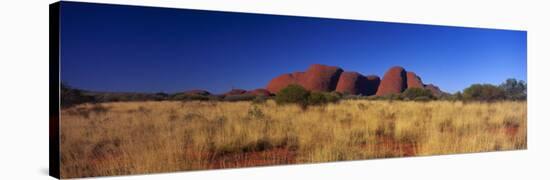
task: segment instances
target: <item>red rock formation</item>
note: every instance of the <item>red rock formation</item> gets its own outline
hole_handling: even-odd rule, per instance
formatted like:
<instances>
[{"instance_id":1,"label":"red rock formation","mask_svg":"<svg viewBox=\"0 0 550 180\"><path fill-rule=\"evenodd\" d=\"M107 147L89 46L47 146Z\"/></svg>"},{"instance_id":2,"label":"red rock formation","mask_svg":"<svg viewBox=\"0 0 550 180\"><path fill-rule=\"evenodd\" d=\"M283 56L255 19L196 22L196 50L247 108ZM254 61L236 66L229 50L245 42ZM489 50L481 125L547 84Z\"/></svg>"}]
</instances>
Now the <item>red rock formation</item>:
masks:
<instances>
[{"instance_id":1,"label":"red rock formation","mask_svg":"<svg viewBox=\"0 0 550 180\"><path fill-rule=\"evenodd\" d=\"M343 72L340 76L336 89L337 92L343 93L347 93L357 95L374 95L376 92L380 83L380 78L374 75L364 76L356 72Z\"/></svg>"},{"instance_id":2,"label":"red rock formation","mask_svg":"<svg viewBox=\"0 0 550 180\"><path fill-rule=\"evenodd\" d=\"M419 76L418 76L413 72L407 72L406 74L407 84L407 88L423 88L424 86Z\"/></svg>"},{"instance_id":3,"label":"red rock formation","mask_svg":"<svg viewBox=\"0 0 550 180\"><path fill-rule=\"evenodd\" d=\"M336 87L336 91L342 93L347 93L356 95L361 93L361 90L364 90L364 87L360 87L366 85L366 77L365 77L360 74L356 72L342 72L340 76Z\"/></svg>"},{"instance_id":4,"label":"red rock formation","mask_svg":"<svg viewBox=\"0 0 550 180\"><path fill-rule=\"evenodd\" d=\"M299 83L304 87L309 90L314 91L320 91L329 92L335 90L337 85L338 80L340 75L343 71L341 68L333 66L329 66L317 64L313 64L315 65L310 66L306 72L304 81Z\"/></svg>"},{"instance_id":5,"label":"red rock formation","mask_svg":"<svg viewBox=\"0 0 550 180\"><path fill-rule=\"evenodd\" d=\"M228 92L224 93L225 96L238 95L240 95L245 93L248 91L241 89L233 89Z\"/></svg>"},{"instance_id":6,"label":"red rock formation","mask_svg":"<svg viewBox=\"0 0 550 180\"><path fill-rule=\"evenodd\" d=\"M428 84L423 87L431 91L434 96L438 97L442 95L443 95L444 92L439 89L439 87L432 84Z\"/></svg>"},{"instance_id":7,"label":"red rock formation","mask_svg":"<svg viewBox=\"0 0 550 180\"><path fill-rule=\"evenodd\" d=\"M424 85L420 77L413 72L408 72L403 68L398 66L390 68L384 75L382 81L379 76L372 75L368 76L364 76L356 72L345 72L339 67L316 64L310 66L306 72L297 72L281 75L271 80L266 88L270 93L274 94L291 84L297 84L311 91L319 91L326 92L335 91L343 93L358 94L367 96L372 95L384 96L385 95L403 92L406 88L429 88L436 95L441 95L443 92L433 85Z\"/></svg>"},{"instance_id":8,"label":"red rock formation","mask_svg":"<svg viewBox=\"0 0 550 180\"><path fill-rule=\"evenodd\" d=\"M272 93L274 93L274 94L278 92L282 89L286 87L291 84L298 84L296 76L293 72L293 74L284 74L277 77L271 80L267 86L266 89Z\"/></svg>"},{"instance_id":9,"label":"red rock formation","mask_svg":"<svg viewBox=\"0 0 550 180\"><path fill-rule=\"evenodd\" d=\"M195 89L193 90L184 91L183 94L192 95L199 95L206 96L211 95L211 93L205 90Z\"/></svg>"},{"instance_id":10,"label":"red rock formation","mask_svg":"<svg viewBox=\"0 0 550 180\"><path fill-rule=\"evenodd\" d=\"M292 73L293 78L294 76L295 82L295 83L303 86L304 82L305 84L306 78L306 73L304 72L296 72Z\"/></svg>"},{"instance_id":11,"label":"red rock formation","mask_svg":"<svg viewBox=\"0 0 550 180\"><path fill-rule=\"evenodd\" d=\"M368 75L370 76L366 76L367 81L366 84L365 90L362 90L361 93L363 95L369 96L371 95L375 95L379 87L380 83L380 79L378 76L374 75Z\"/></svg>"},{"instance_id":12,"label":"red rock formation","mask_svg":"<svg viewBox=\"0 0 550 180\"><path fill-rule=\"evenodd\" d=\"M263 89L259 88L261 89L250 90L252 91L248 91L244 94L248 94L256 96L271 96L271 94L267 89Z\"/></svg>"},{"instance_id":13,"label":"red rock formation","mask_svg":"<svg viewBox=\"0 0 550 180\"><path fill-rule=\"evenodd\" d=\"M376 93L377 96L382 96L392 94L401 93L407 87L406 76L406 72L404 68L397 66L391 68L385 73Z\"/></svg>"},{"instance_id":14,"label":"red rock formation","mask_svg":"<svg viewBox=\"0 0 550 180\"><path fill-rule=\"evenodd\" d=\"M335 90L337 85L338 79L343 70L338 67L322 65L318 64L314 64L305 72L296 72L289 74L284 74L279 76L275 78L270 81L266 88L268 90L272 93L277 93L277 92L291 84L296 84L300 85L309 90L314 91L331 91Z\"/></svg>"}]
</instances>

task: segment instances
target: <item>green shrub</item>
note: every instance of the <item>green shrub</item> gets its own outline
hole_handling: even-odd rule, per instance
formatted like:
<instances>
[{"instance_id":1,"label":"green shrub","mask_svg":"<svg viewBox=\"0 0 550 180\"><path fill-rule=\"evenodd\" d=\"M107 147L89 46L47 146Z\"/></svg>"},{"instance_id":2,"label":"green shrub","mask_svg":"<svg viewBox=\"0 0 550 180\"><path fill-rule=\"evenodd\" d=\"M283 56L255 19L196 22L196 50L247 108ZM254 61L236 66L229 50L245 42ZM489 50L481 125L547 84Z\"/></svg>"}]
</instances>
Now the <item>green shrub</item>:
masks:
<instances>
[{"instance_id":1,"label":"green shrub","mask_svg":"<svg viewBox=\"0 0 550 180\"><path fill-rule=\"evenodd\" d=\"M176 94L172 96L173 101L174 100L191 101L197 100L200 101L205 101L210 100L209 96L200 95L196 94Z\"/></svg>"},{"instance_id":2,"label":"green shrub","mask_svg":"<svg viewBox=\"0 0 550 180\"><path fill-rule=\"evenodd\" d=\"M291 103L300 105L304 108L310 105L324 105L328 103L336 103L342 98L342 94L335 92L328 93L326 92L311 92L302 87L298 85L290 85L278 92L275 97L275 101L279 104L287 104Z\"/></svg>"},{"instance_id":3,"label":"green shrub","mask_svg":"<svg viewBox=\"0 0 550 180\"><path fill-rule=\"evenodd\" d=\"M322 105L327 103L328 102L327 95L325 93L319 92L311 92L308 98L308 105Z\"/></svg>"},{"instance_id":4,"label":"green shrub","mask_svg":"<svg viewBox=\"0 0 550 180\"><path fill-rule=\"evenodd\" d=\"M523 81L521 80L519 81L515 79L511 78L509 79L508 79L503 83L499 85L499 89L500 87L504 92L506 99L515 100L526 100L527 96L527 84Z\"/></svg>"},{"instance_id":5,"label":"green shrub","mask_svg":"<svg viewBox=\"0 0 550 180\"><path fill-rule=\"evenodd\" d=\"M302 87L303 86L293 84L286 87L281 90L276 94L275 99L276 103L279 104L284 104L295 103L303 106L308 104L308 100L310 93L309 91Z\"/></svg>"},{"instance_id":6,"label":"green shrub","mask_svg":"<svg viewBox=\"0 0 550 180\"><path fill-rule=\"evenodd\" d=\"M252 101L253 104L261 104L265 103L268 99L270 97L264 96L263 96L259 95L261 96L256 96Z\"/></svg>"},{"instance_id":7,"label":"green shrub","mask_svg":"<svg viewBox=\"0 0 550 180\"><path fill-rule=\"evenodd\" d=\"M458 101L463 100L462 94L459 90L459 92L457 92L453 94L444 94L441 96L437 98L441 100L452 101Z\"/></svg>"},{"instance_id":8,"label":"green shrub","mask_svg":"<svg viewBox=\"0 0 550 180\"><path fill-rule=\"evenodd\" d=\"M95 102L95 98L92 96L87 95L82 92L82 90L70 87L70 86L64 83L61 83L60 88L60 100L61 100L60 104L62 108L65 108L73 106L79 104L90 102Z\"/></svg>"},{"instance_id":9,"label":"green shrub","mask_svg":"<svg viewBox=\"0 0 550 180\"><path fill-rule=\"evenodd\" d=\"M225 96L223 100L226 101L234 102L237 101L251 101L255 99L256 97L255 95L247 94L242 94L238 95L233 95Z\"/></svg>"},{"instance_id":10,"label":"green shrub","mask_svg":"<svg viewBox=\"0 0 550 180\"><path fill-rule=\"evenodd\" d=\"M496 86L489 84L474 84L469 87L465 89L464 88L463 97L466 100L489 101L501 100L505 98L505 94L504 90Z\"/></svg>"},{"instance_id":11,"label":"green shrub","mask_svg":"<svg viewBox=\"0 0 550 180\"><path fill-rule=\"evenodd\" d=\"M208 97L210 101L222 101L224 97L223 95L209 95Z\"/></svg>"},{"instance_id":12,"label":"green shrub","mask_svg":"<svg viewBox=\"0 0 550 180\"><path fill-rule=\"evenodd\" d=\"M170 96L166 93L163 92L159 92L152 95L152 100L157 101L167 100L166 99Z\"/></svg>"},{"instance_id":13,"label":"green shrub","mask_svg":"<svg viewBox=\"0 0 550 180\"><path fill-rule=\"evenodd\" d=\"M451 100L458 101L463 100L463 95L460 91L458 92L457 92L451 95Z\"/></svg>"},{"instance_id":14,"label":"green shrub","mask_svg":"<svg viewBox=\"0 0 550 180\"><path fill-rule=\"evenodd\" d=\"M327 100L327 102L331 103L335 103L339 101L341 98L342 100L343 94L336 92L332 92L330 93L324 93L325 97Z\"/></svg>"},{"instance_id":15,"label":"green shrub","mask_svg":"<svg viewBox=\"0 0 550 180\"><path fill-rule=\"evenodd\" d=\"M434 97L431 91L427 89L421 88L407 88L402 94L403 98L411 100L423 99L424 100L430 100L434 98Z\"/></svg>"}]
</instances>

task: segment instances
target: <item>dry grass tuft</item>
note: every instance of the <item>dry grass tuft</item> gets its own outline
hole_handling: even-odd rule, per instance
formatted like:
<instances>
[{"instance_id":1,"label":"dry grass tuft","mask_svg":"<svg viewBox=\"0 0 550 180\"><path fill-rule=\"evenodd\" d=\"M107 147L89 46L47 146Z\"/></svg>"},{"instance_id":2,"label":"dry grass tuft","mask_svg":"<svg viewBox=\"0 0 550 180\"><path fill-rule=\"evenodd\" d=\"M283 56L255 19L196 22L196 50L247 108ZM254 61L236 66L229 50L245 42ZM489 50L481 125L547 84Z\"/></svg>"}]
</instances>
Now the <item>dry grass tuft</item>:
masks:
<instances>
[{"instance_id":1,"label":"dry grass tuft","mask_svg":"<svg viewBox=\"0 0 550 180\"><path fill-rule=\"evenodd\" d=\"M63 178L162 172L188 170L318 162L411 156L480 152L498 150L526 149L527 145L526 102L463 103L442 101L422 102L348 100L322 106L312 106L305 109L295 105L277 105L272 100L260 103L246 102L213 102L207 101L185 102L118 102L98 104L85 104L65 109L61 113L61 174Z\"/></svg>"}]
</instances>

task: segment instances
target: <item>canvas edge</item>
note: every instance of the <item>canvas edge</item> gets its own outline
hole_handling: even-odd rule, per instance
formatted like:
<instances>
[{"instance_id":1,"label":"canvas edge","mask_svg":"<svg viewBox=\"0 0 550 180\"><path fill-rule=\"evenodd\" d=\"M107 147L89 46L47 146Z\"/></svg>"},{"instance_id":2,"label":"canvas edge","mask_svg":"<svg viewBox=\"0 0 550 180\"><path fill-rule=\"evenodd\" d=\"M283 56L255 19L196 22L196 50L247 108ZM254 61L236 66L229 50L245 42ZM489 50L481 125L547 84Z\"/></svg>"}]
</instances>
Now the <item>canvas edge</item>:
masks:
<instances>
[{"instance_id":1,"label":"canvas edge","mask_svg":"<svg viewBox=\"0 0 550 180\"><path fill-rule=\"evenodd\" d=\"M49 117L49 175L55 178L60 178L60 140L59 138L60 134L59 129L60 121L59 117L60 95L59 69L60 53L60 21L60 2L49 4Z\"/></svg>"}]
</instances>

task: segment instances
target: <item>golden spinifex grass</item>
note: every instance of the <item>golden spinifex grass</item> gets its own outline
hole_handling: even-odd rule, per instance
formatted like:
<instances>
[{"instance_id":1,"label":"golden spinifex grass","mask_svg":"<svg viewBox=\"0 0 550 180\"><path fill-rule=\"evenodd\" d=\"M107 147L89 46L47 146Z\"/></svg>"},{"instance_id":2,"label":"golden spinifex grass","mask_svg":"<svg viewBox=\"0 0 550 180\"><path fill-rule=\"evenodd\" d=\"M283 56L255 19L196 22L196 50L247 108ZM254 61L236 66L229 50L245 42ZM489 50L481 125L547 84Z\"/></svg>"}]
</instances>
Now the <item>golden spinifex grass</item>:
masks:
<instances>
[{"instance_id":1,"label":"golden spinifex grass","mask_svg":"<svg viewBox=\"0 0 550 180\"><path fill-rule=\"evenodd\" d=\"M293 105L278 105L271 101L260 104L249 102L167 102L124 102L95 104L86 104L62 110L61 115L61 177L74 177L131 174L201 169L240 167L264 165L305 163L410 156L414 156L522 149L527 148L527 130L526 125L527 111L526 102L463 103L446 101L416 102L392 101L346 100L339 103L322 106L313 106L306 109Z\"/></svg>"}]
</instances>

